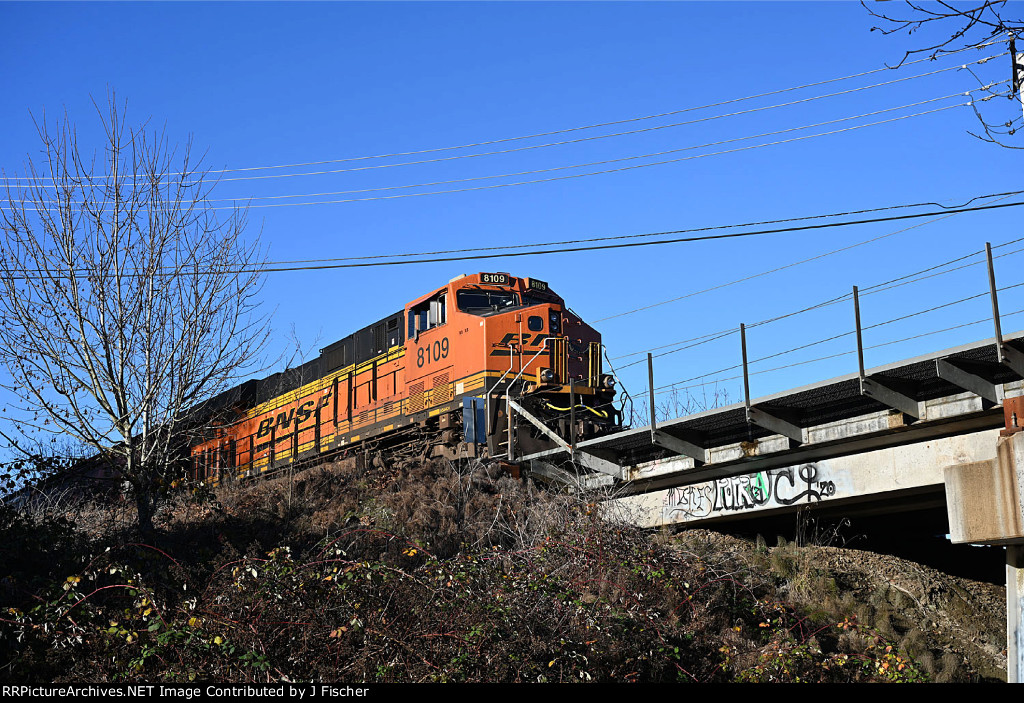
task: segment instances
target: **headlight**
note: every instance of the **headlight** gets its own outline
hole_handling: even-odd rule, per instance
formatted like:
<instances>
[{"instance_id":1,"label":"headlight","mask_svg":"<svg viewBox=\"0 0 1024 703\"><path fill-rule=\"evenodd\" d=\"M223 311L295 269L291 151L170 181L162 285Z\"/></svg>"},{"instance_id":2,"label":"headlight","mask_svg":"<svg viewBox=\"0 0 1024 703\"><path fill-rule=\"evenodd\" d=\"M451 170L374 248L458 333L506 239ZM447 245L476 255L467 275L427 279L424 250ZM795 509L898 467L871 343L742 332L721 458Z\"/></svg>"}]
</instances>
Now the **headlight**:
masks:
<instances>
[{"instance_id":1,"label":"headlight","mask_svg":"<svg viewBox=\"0 0 1024 703\"><path fill-rule=\"evenodd\" d=\"M556 376L553 370L545 368L540 373L540 381L543 383L552 383L556 381Z\"/></svg>"},{"instance_id":2,"label":"headlight","mask_svg":"<svg viewBox=\"0 0 1024 703\"><path fill-rule=\"evenodd\" d=\"M604 375L601 380L601 384L603 388L610 389L614 389L615 385L615 378L610 375Z\"/></svg>"},{"instance_id":3,"label":"headlight","mask_svg":"<svg viewBox=\"0 0 1024 703\"><path fill-rule=\"evenodd\" d=\"M550 330L552 334L556 334L560 333L560 314L556 311L551 311L549 316L550 326Z\"/></svg>"}]
</instances>

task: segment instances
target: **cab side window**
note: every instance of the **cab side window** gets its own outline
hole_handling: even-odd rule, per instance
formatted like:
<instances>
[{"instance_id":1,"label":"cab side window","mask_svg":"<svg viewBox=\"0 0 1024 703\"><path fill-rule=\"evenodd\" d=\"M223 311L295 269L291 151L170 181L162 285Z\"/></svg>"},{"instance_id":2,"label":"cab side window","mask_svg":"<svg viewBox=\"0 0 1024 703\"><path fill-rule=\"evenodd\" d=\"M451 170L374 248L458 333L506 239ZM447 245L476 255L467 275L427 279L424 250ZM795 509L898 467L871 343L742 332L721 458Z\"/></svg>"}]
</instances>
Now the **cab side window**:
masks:
<instances>
[{"instance_id":1,"label":"cab side window","mask_svg":"<svg viewBox=\"0 0 1024 703\"><path fill-rule=\"evenodd\" d=\"M408 337L414 339L418 334L445 324L447 320L447 295L444 291L411 308L408 315L409 330Z\"/></svg>"}]
</instances>

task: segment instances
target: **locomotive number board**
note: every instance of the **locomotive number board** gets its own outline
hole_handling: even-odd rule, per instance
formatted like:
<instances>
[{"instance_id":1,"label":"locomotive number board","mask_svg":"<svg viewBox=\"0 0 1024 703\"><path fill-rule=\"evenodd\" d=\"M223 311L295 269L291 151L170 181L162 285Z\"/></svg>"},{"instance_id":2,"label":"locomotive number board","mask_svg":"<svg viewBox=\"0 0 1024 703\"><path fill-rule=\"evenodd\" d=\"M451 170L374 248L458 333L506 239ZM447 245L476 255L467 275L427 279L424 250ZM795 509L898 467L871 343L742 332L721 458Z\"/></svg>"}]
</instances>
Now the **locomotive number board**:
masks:
<instances>
[{"instance_id":1,"label":"locomotive number board","mask_svg":"<svg viewBox=\"0 0 1024 703\"><path fill-rule=\"evenodd\" d=\"M480 276L481 283L507 286L511 285L511 277L505 273L482 273Z\"/></svg>"}]
</instances>

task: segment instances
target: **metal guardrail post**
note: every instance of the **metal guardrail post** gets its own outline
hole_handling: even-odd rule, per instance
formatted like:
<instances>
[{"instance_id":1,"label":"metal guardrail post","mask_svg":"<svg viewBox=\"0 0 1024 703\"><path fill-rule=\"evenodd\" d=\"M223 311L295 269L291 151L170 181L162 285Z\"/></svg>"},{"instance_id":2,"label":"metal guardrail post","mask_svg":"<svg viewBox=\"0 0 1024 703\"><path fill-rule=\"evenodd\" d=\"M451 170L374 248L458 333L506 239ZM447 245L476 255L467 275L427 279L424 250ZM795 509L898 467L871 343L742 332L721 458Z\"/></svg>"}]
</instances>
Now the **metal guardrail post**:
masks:
<instances>
[{"instance_id":1,"label":"metal guardrail post","mask_svg":"<svg viewBox=\"0 0 1024 703\"><path fill-rule=\"evenodd\" d=\"M662 432L657 429L657 422L654 401L655 395L654 391L653 360L652 354L648 352L648 378L650 409L650 440L653 445L661 447L680 455L694 459L695 465L704 464L707 460L707 452L700 446L691 441Z\"/></svg>"},{"instance_id":2,"label":"metal guardrail post","mask_svg":"<svg viewBox=\"0 0 1024 703\"><path fill-rule=\"evenodd\" d=\"M862 332L859 301L858 286L853 286L853 294L855 321L855 326L857 349L858 359L859 379L863 382L865 375L864 359L862 337Z\"/></svg>"},{"instance_id":3,"label":"metal guardrail post","mask_svg":"<svg viewBox=\"0 0 1024 703\"><path fill-rule=\"evenodd\" d=\"M987 241L985 247L986 251L988 274L993 315L997 356L997 360L1002 363L1004 359L1003 348L1003 340L1001 332L1001 324L998 306L998 300L994 272L994 266L990 243Z\"/></svg>"},{"instance_id":4,"label":"metal guardrail post","mask_svg":"<svg viewBox=\"0 0 1024 703\"><path fill-rule=\"evenodd\" d=\"M992 303L996 350L998 363L1002 364L1014 371L1019 377L1024 378L1024 355L1019 350L1012 346L1004 344L1001 329L1001 323L998 305L997 289L995 281L993 260L990 243L986 243L986 250L990 291Z\"/></svg>"},{"instance_id":5,"label":"metal guardrail post","mask_svg":"<svg viewBox=\"0 0 1024 703\"><path fill-rule=\"evenodd\" d=\"M648 369L649 381L648 385L649 391L649 397L650 425L652 434L652 438L656 429L655 406L655 396L653 378L653 361L652 354L648 351Z\"/></svg>"},{"instance_id":6,"label":"metal guardrail post","mask_svg":"<svg viewBox=\"0 0 1024 703\"><path fill-rule=\"evenodd\" d=\"M742 358L743 377L745 404L746 413L749 421L751 406L749 384L748 363L745 331L745 327L744 323L740 323L741 348Z\"/></svg>"},{"instance_id":7,"label":"metal guardrail post","mask_svg":"<svg viewBox=\"0 0 1024 703\"><path fill-rule=\"evenodd\" d=\"M879 402L916 420L924 419L924 406L912 396L907 395L897 387L893 387L890 382L877 377L868 378L865 371L863 351L862 330L860 317L859 296L858 288L854 285L853 293L858 360L858 376L861 394Z\"/></svg>"}]
</instances>

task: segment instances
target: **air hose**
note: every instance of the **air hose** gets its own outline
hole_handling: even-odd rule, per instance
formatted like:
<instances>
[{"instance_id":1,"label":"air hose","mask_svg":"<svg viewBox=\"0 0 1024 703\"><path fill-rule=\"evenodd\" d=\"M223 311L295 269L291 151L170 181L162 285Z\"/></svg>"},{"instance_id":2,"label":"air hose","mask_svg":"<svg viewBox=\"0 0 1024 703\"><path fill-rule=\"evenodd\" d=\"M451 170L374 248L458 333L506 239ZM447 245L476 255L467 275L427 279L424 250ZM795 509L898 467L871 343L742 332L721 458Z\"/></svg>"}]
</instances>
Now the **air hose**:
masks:
<instances>
[{"instance_id":1,"label":"air hose","mask_svg":"<svg viewBox=\"0 0 1024 703\"><path fill-rule=\"evenodd\" d=\"M608 415L607 411L600 411L585 405L578 405L575 407L585 409L602 418L607 419ZM546 408L560 412L570 412L572 408L568 407L563 408L555 406L549 403L544 403Z\"/></svg>"}]
</instances>

